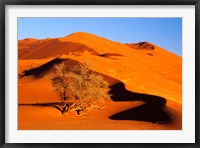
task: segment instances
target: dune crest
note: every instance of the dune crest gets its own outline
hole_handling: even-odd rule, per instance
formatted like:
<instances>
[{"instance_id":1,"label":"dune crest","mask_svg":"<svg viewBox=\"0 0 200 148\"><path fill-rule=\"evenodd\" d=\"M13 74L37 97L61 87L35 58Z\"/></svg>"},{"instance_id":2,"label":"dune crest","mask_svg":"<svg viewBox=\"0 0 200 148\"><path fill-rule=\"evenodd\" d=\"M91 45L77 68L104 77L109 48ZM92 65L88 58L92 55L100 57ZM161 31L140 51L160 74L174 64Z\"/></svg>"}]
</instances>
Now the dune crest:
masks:
<instances>
[{"instance_id":1,"label":"dune crest","mask_svg":"<svg viewBox=\"0 0 200 148\"><path fill-rule=\"evenodd\" d=\"M57 101L57 94L52 90L51 81L44 77L55 71L54 66L63 62L68 66L85 62L89 63L90 69L94 72L102 75L109 83L114 103L108 103L112 108L105 110L100 118L109 120L132 120L148 122L162 122L167 123L173 121L175 125L176 118L180 120L175 127L165 127L167 129L181 129L182 85L182 57L168 51L158 46L148 42L143 42L128 44L124 44L88 33L82 32L76 32L64 37L38 40L36 39L30 38L18 41L18 64L19 86L18 92L19 96L18 102L21 104L31 104L34 106L48 106L48 104ZM23 111L21 112L25 117L24 110L26 110L26 106L20 106ZM129 126L133 126L128 121L127 121ZM44 105L39 105L36 103L41 103ZM53 115L53 110L49 110ZM55 117L57 117L57 113L54 113ZM103 128L107 129L106 124ZM128 129L133 129L136 127L132 127ZM162 129L163 127L158 127L158 129ZM155 112L161 112L158 114ZM150 125L148 123L146 127Z\"/></svg>"},{"instance_id":2,"label":"dune crest","mask_svg":"<svg viewBox=\"0 0 200 148\"><path fill-rule=\"evenodd\" d=\"M134 49L141 49L146 50L144 49L149 50L154 50L155 48L156 47L152 44L148 42L140 42L136 43L132 43L130 44L128 43L124 44Z\"/></svg>"}]
</instances>

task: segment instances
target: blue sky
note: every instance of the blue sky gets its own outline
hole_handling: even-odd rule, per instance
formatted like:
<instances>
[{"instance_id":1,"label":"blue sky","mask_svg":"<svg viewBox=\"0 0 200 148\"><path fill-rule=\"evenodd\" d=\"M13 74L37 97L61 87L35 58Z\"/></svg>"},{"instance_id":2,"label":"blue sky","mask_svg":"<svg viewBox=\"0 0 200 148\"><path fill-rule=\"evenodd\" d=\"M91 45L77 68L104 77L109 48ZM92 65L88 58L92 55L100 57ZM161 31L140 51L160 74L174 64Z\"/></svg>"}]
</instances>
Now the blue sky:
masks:
<instances>
[{"instance_id":1,"label":"blue sky","mask_svg":"<svg viewBox=\"0 0 200 148\"><path fill-rule=\"evenodd\" d=\"M94 34L111 40L116 41L123 43L134 43L142 41L147 41L153 43L166 49L167 50L172 52L178 55L182 56L182 18L18 18L18 39L20 40L26 38L36 38L40 39L47 38L53 38L66 36L74 32L86 32Z\"/></svg>"}]
</instances>

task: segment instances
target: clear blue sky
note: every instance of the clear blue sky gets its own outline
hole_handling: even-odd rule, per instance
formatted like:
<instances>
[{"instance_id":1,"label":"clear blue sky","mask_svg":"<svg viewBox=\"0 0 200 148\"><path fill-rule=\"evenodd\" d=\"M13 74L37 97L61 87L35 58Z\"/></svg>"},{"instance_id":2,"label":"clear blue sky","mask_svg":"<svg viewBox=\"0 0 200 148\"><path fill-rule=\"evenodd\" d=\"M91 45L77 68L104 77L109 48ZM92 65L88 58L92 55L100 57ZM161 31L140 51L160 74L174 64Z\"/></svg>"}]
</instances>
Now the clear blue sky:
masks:
<instances>
[{"instance_id":1,"label":"clear blue sky","mask_svg":"<svg viewBox=\"0 0 200 148\"><path fill-rule=\"evenodd\" d=\"M45 38L52 38L66 36L74 32L86 32L94 34L111 40L116 41L123 43L133 43L143 41L147 41L153 43L166 49L178 55L182 56L182 18L18 18L18 39L20 40L26 38L36 38L40 39Z\"/></svg>"}]
</instances>

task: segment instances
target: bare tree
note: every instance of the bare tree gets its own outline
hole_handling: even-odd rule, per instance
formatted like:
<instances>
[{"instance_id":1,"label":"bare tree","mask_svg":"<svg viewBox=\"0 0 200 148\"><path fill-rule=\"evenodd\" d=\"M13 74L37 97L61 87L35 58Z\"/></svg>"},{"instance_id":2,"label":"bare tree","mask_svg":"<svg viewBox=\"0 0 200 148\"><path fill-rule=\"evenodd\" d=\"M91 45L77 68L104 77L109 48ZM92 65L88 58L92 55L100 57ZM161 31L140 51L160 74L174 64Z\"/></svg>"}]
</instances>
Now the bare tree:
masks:
<instances>
[{"instance_id":1,"label":"bare tree","mask_svg":"<svg viewBox=\"0 0 200 148\"><path fill-rule=\"evenodd\" d=\"M52 86L54 89L59 95L60 100L65 103L65 110L67 105L66 101L71 97L75 97L75 100L73 104L69 106L70 111L77 111L78 115L81 111L87 111L91 109L92 108L100 109L102 104L103 104L106 99L110 100L110 96L108 93L109 89L109 85L100 74L98 74L90 70L88 65L84 63L85 64L80 64L69 68L65 68L64 64L62 64L58 66L56 66L56 71L53 78L51 79L52 81Z\"/></svg>"},{"instance_id":2,"label":"bare tree","mask_svg":"<svg viewBox=\"0 0 200 148\"><path fill-rule=\"evenodd\" d=\"M66 74L67 74L66 68L65 70L64 68L64 63L60 64L55 66L56 71L53 77L51 78L52 82L52 86L55 91L59 94L59 99L62 101L60 102L65 102L67 99L67 93L69 81L69 79Z\"/></svg>"}]
</instances>

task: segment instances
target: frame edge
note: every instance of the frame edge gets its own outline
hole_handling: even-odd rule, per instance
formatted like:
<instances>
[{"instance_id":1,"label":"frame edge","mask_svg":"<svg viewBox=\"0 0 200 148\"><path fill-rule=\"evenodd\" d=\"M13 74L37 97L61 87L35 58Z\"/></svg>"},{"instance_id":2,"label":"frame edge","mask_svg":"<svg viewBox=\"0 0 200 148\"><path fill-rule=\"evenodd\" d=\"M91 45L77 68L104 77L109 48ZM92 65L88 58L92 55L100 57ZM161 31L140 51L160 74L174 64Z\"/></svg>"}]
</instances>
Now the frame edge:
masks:
<instances>
[{"instance_id":1,"label":"frame edge","mask_svg":"<svg viewBox=\"0 0 200 148\"><path fill-rule=\"evenodd\" d=\"M33 3L33 5L44 5L44 3L49 3L45 0L42 0L41 3L37 1L33 2L32 0L32 3L25 0L22 0L21 3L18 3L13 0L11 0L6 2L2 1L1 0L0 7L1 12L0 21L0 26L1 30L0 43L1 47L0 56L1 61L0 66L0 72L1 70L0 77L0 97L2 97L0 100L0 107L1 111L0 116L0 120L4 123L1 123L0 128L0 147L15 146L17 147L18 144L5 144L5 7L8 3L8 5L14 4L18 5L21 4L30 5ZM193 145L195 147L199 147L200 145L200 139L199 137L200 133L200 129L198 125L200 124L199 118L200 114L200 108L199 110L200 105L199 96L200 96L199 87L200 82L198 77L200 73L198 67L200 62L198 58L200 58L200 52L197 50L200 50L200 1L198 0L194 0L190 2L188 2L184 1L184 5L195 5L195 72L195 78L196 82L195 87L195 98L196 102L195 107L196 112L195 115L196 118L195 125L196 130L195 135L195 146ZM34 147L41 146L51 146L51 144L35 144ZM149 2L145 1L142 0L139 4L143 2L146 4ZM54 5L53 1L50 0L50 5ZM63 1L59 0L58 3L63 3L67 4ZM28 145L24 144L24 147L28 147L32 145ZM88 146L89 148L89 144L85 144L86 148ZM180 2L176 3L174 3L175 5L180 4ZM69 3L75 4L71 0L71 2L67 2ZM107 146L111 146L112 145L106 144L105 147ZM102 3L107 3L103 0L102 2ZM125 1L131 3L131 1L127 0L129 1ZM101 3L100 0L96 2ZM161 1L161 5L167 2L162 3ZM95 3L93 2L92 2L89 0L91 3ZM94 146L98 146L100 145L96 145ZM153 146L157 147L156 145ZM80 0L79 3L81 3ZM169 2L172 3L172 1ZM118 0L116 1L119 2Z\"/></svg>"},{"instance_id":2,"label":"frame edge","mask_svg":"<svg viewBox=\"0 0 200 148\"><path fill-rule=\"evenodd\" d=\"M199 61L200 55L200 51L199 53L200 45L200 1L198 1L195 5L195 84L196 82L195 87L195 120L196 118L195 123L195 144L198 146L200 146L200 137L199 139L200 131L199 125L200 123L199 119L200 113L200 108L199 110L200 105L199 96L200 96L199 87L200 82L199 79L199 74L200 74L199 70L199 66L200 60Z\"/></svg>"},{"instance_id":3,"label":"frame edge","mask_svg":"<svg viewBox=\"0 0 200 148\"><path fill-rule=\"evenodd\" d=\"M0 52L0 58L1 62L0 63L0 72L1 70L0 77L0 95L1 99L0 100L0 107L1 111L0 115L0 119L2 122L0 126L0 146L3 146L5 143L5 5L4 1L1 1L0 6L1 13L0 20L1 24L0 22L1 33L2 31L0 38L1 51Z\"/></svg>"}]
</instances>

